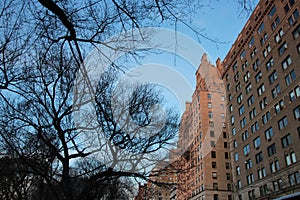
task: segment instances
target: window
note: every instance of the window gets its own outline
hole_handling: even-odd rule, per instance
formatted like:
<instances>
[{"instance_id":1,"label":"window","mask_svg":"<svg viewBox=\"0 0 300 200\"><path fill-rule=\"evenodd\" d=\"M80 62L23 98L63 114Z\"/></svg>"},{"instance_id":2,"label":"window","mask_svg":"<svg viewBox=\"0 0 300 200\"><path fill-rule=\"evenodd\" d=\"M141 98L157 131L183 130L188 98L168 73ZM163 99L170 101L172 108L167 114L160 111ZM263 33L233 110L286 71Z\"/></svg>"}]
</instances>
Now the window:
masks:
<instances>
[{"instance_id":1,"label":"window","mask_svg":"<svg viewBox=\"0 0 300 200\"><path fill-rule=\"evenodd\" d=\"M296 98L294 90L293 89L290 93L289 91L289 97L291 102L295 100Z\"/></svg>"},{"instance_id":2,"label":"window","mask_svg":"<svg viewBox=\"0 0 300 200\"><path fill-rule=\"evenodd\" d=\"M259 152L259 153L255 155L256 163L257 164L263 161L263 157L262 152Z\"/></svg>"},{"instance_id":3,"label":"window","mask_svg":"<svg viewBox=\"0 0 300 200\"><path fill-rule=\"evenodd\" d=\"M254 181L254 176L255 175L251 174L247 176L247 184L249 185L253 183Z\"/></svg>"},{"instance_id":4,"label":"window","mask_svg":"<svg viewBox=\"0 0 300 200\"><path fill-rule=\"evenodd\" d=\"M281 143L283 148L285 148L291 144L291 138L290 134L288 134L282 138L281 139Z\"/></svg>"},{"instance_id":5,"label":"window","mask_svg":"<svg viewBox=\"0 0 300 200\"><path fill-rule=\"evenodd\" d=\"M254 57L257 53L257 49L254 47L253 51L250 53L251 58L253 59Z\"/></svg>"},{"instance_id":6,"label":"window","mask_svg":"<svg viewBox=\"0 0 300 200\"><path fill-rule=\"evenodd\" d=\"M240 167L238 165L236 168L236 175L240 175L241 171L240 172Z\"/></svg>"},{"instance_id":7,"label":"window","mask_svg":"<svg viewBox=\"0 0 300 200\"><path fill-rule=\"evenodd\" d=\"M262 116L262 123L265 124L270 120L271 116L270 117L270 112L268 111L263 115Z\"/></svg>"},{"instance_id":8,"label":"window","mask_svg":"<svg viewBox=\"0 0 300 200\"><path fill-rule=\"evenodd\" d=\"M270 68L274 65L274 61L273 57L271 57L266 64L266 68L267 70L272 69Z\"/></svg>"},{"instance_id":9,"label":"window","mask_svg":"<svg viewBox=\"0 0 300 200\"><path fill-rule=\"evenodd\" d=\"M251 91L252 87L251 83L247 85L246 88L246 92L247 94Z\"/></svg>"},{"instance_id":10,"label":"window","mask_svg":"<svg viewBox=\"0 0 300 200\"><path fill-rule=\"evenodd\" d=\"M224 148L228 148L228 143L226 142L224 142Z\"/></svg>"},{"instance_id":11,"label":"window","mask_svg":"<svg viewBox=\"0 0 300 200\"><path fill-rule=\"evenodd\" d=\"M300 105L298 105L293 111L295 119L300 119Z\"/></svg>"},{"instance_id":12,"label":"window","mask_svg":"<svg viewBox=\"0 0 300 200\"><path fill-rule=\"evenodd\" d=\"M232 95L230 93L228 96L228 100L231 101L232 99Z\"/></svg>"},{"instance_id":13,"label":"window","mask_svg":"<svg viewBox=\"0 0 300 200\"><path fill-rule=\"evenodd\" d=\"M273 144L268 147L267 146L268 155L269 157L276 153L276 146L274 142Z\"/></svg>"},{"instance_id":14,"label":"window","mask_svg":"<svg viewBox=\"0 0 300 200\"><path fill-rule=\"evenodd\" d=\"M245 166L246 170L248 170L252 168L253 167L252 162L252 161L253 160L249 159L245 162Z\"/></svg>"},{"instance_id":15,"label":"window","mask_svg":"<svg viewBox=\"0 0 300 200\"><path fill-rule=\"evenodd\" d=\"M296 79L296 75L294 70L292 70L285 78L286 85L289 86L291 83L292 82Z\"/></svg>"},{"instance_id":16,"label":"window","mask_svg":"<svg viewBox=\"0 0 300 200\"><path fill-rule=\"evenodd\" d=\"M275 173L275 172L280 170L280 167L279 162L276 158L274 161L270 163L270 169L271 173Z\"/></svg>"},{"instance_id":17,"label":"window","mask_svg":"<svg viewBox=\"0 0 300 200\"><path fill-rule=\"evenodd\" d=\"M274 31L276 28L280 23L280 18L277 16L274 21L271 25L272 30Z\"/></svg>"},{"instance_id":18,"label":"window","mask_svg":"<svg viewBox=\"0 0 300 200\"><path fill-rule=\"evenodd\" d=\"M228 169L230 169L230 164L228 163L227 162L225 168Z\"/></svg>"},{"instance_id":19,"label":"window","mask_svg":"<svg viewBox=\"0 0 300 200\"><path fill-rule=\"evenodd\" d=\"M213 183L213 190L218 190L218 184L217 183Z\"/></svg>"},{"instance_id":20,"label":"window","mask_svg":"<svg viewBox=\"0 0 300 200\"><path fill-rule=\"evenodd\" d=\"M225 159L229 159L229 153L227 152L223 153L225 154Z\"/></svg>"},{"instance_id":21,"label":"window","mask_svg":"<svg viewBox=\"0 0 300 200\"><path fill-rule=\"evenodd\" d=\"M248 45L250 49L254 43L254 37L252 37L249 42Z\"/></svg>"},{"instance_id":22,"label":"window","mask_svg":"<svg viewBox=\"0 0 300 200\"><path fill-rule=\"evenodd\" d=\"M250 77L250 74L248 70L244 76L244 82L248 82L248 81Z\"/></svg>"},{"instance_id":23,"label":"window","mask_svg":"<svg viewBox=\"0 0 300 200\"><path fill-rule=\"evenodd\" d=\"M227 84L227 91L230 91L230 84Z\"/></svg>"},{"instance_id":24,"label":"window","mask_svg":"<svg viewBox=\"0 0 300 200\"><path fill-rule=\"evenodd\" d=\"M243 59L245 57L246 53L246 51L244 49L240 55L240 58Z\"/></svg>"},{"instance_id":25,"label":"window","mask_svg":"<svg viewBox=\"0 0 300 200\"><path fill-rule=\"evenodd\" d=\"M240 180L238 180L237 183L237 187L240 189L242 186L242 184Z\"/></svg>"},{"instance_id":26,"label":"window","mask_svg":"<svg viewBox=\"0 0 300 200\"><path fill-rule=\"evenodd\" d=\"M249 135L248 131L247 130L243 133L242 134L242 141L244 141L248 139Z\"/></svg>"},{"instance_id":27,"label":"window","mask_svg":"<svg viewBox=\"0 0 300 200\"><path fill-rule=\"evenodd\" d=\"M253 140L254 148L258 149L261 143L260 140L260 136L258 137Z\"/></svg>"},{"instance_id":28,"label":"window","mask_svg":"<svg viewBox=\"0 0 300 200\"><path fill-rule=\"evenodd\" d=\"M262 197L266 195L268 190L269 190L267 184L263 184L265 185L259 187L260 192L260 196Z\"/></svg>"},{"instance_id":29,"label":"window","mask_svg":"<svg viewBox=\"0 0 300 200\"><path fill-rule=\"evenodd\" d=\"M279 102L274 105L275 111L276 114L280 113L280 111L284 109L284 102L285 101L281 100Z\"/></svg>"},{"instance_id":30,"label":"window","mask_svg":"<svg viewBox=\"0 0 300 200\"><path fill-rule=\"evenodd\" d=\"M229 79L229 74L225 74L227 75L225 77L227 82Z\"/></svg>"},{"instance_id":31,"label":"window","mask_svg":"<svg viewBox=\"0 0 300 200\"><path fill-rule=\"evenodd\" d=\"M264 23L262 22L259 27L258 30L258 32L259 34L262 33L263 29L264 31Z\"/></svg>"},{"instance_id":32,"label":"window","mask_svg":"<svg viewBox=\"0 0 300 200\"><path fill-rule=\"evenodd\" d=\"M233 137L235 134L236 136L236 131L235 127L233 127L231 132L232 132Z\"/></svg>"},{"instance_id":33,"label":"window","mask_svg":"<svg viewBox=\"0 0 300 200\"><path fill-rule=\"evenodd\" d=\"M271 48L270 44L268 44L266 50L267 48L267 52L270 53L272 49Z\"/></svg>"},{"instance_id":34,"label":"window","mask_svg":"<svg viewBox=\"0 0 300 200\"><path fill-rule=\"evenodd\" d=\"M215 137L214 131L211 130L210 133L210 137Z\"/></svg>"},{"instance_id":35,"label":"window","mask_svg":"<svg viewBox=\"0 0 300 200\"><path fill-rule=\"evenodd\" d=\"M210 112L208 112L208 116L211 120L213 118L213 114L210 110Z\"/></svg>"},{"instance_id":36,"label":"window","mask_svg":"<svg viewBox=\"0 0 300 200\"><path fill-rule=\"evenodd\" d=\"M247 122L246 123L246 118L244 117L240 122L240 127L243 128L246 126Z\"/></svg>"},{"instance_id":37,"label":"window","mask_svg":"<svg viewBox=\"0 0 300 200\"><path fill-rule=\"evenodd\" d=\"M276 6L274 5L270 11L268 15L270 16L268 17L273 17L276 12Z\"/></svg>"},{"instance_id":38,"label":"window","mask_svg":"<svg viewBox=\"0 0 300 200\"><path fill-rule=\"evenodd\" d=\"M208 102L208 108L212 108L212 102Z\"/></svg>"},{"instance_id":39,"label":"window","mask_svg":"<svg viewBox=\"0 0 300 200\"><path fill-rule=\"evenodd\" d=\"M289 10L290 9L289 4L286 4L284 7L285 12L287 13Z\"/></svg>"},{"instance_id":40,"label":"window","mask_svg":"<svg viewBox=\"0 0 300 200\"><path fill-rule=\"evenodd\" d=\"M282 189L282 188L284 184L283 180L280 178L280 179L273 181L273 188L275 192L276 192Z\"/></svg>"},{"instance_id":41,"label":"window","mask_svg":"<svg viewBox=\"0 0 300 200\"><path fill-rule=\"evenodd\" d=\"M289 0L290 7L292 7L295 2L295 0Z\"/></svg>"},{"instance_id":42,"label":"window","mask_svg":"<svg viewBox=\"0 0 300 200\"><path fill-rule=\"evenodd\" d=\"M300 97L300 87L298 86L294 88L295 93L297 98Z\"/></svg>"},{"instance_id":43,"label":"window","mask_svg":"<svg viewBox=\"0 0 300 200\"><path fill-rule=\"evenodd\" d=\"M215 141L210 141L211 147L215 147Z\"/></svg>"},{"instance_id":44,"label":"window","mask_svg":"<svg viewBox=\"0 0 300 200\"><path fill-rule=\"evenodd\" d=\"M278 71L274 70L269 77L269 81L271 85L278 77L277 74L277 72Z\"/></svg>"},{"instance_id":45,"label":"window","mask_svg":"<svg viewBox=\"0 0 300 200\"><path fill-rule=\"evenodd\" d=\"M242 105L239 109L239 115L242 115L243 114L245 110L244 109L244 105Z\"/></svg>"},{"instance_id":46,"label":"window","mask_svg":"<svg viewBox=\"0 0 300 200\"><path fill-rule=\"evenodd\" d=\"M207 95L207 99L210 100L212 99L212 96L209 92Z\"/></svg>"},{"instance_id":47,"label":"window","mask_svg":"<svg viewBox=\"0 0 300 200\"><path fill-rule=\"evenodd\" d=\"M237 98L237 102L240 104L242 102L243 98L242 93L240 93Z\"/></svg>"},{"instance_id":48,"label":"window","mask_svg":"<svg viewBox=\"0 0 300 200\"><path fill-rule=\"evenodd\" d=\"M227 184L227 190L230 191L232 190L231 184ZM228 200L232 200L232 196L230 195L228 195Z\"/></svg>"},{"instance_id":49,"label":"window","mask_svg":"<svg viewBox=\"0 0 300 200\"><path fill-rule=\"evenodd\" d=\"M212 168L217 168L217 163L216 162L212 162Z\"/></svg>"},{"instance_id":50,"label":"window","mask_svg":"<svg viewBox=\"0 0 300 200\"><path fill-rule=\"evenodd\" d=\"M265 136L268 141L274 136L274 133L272 127L271 127L265 131Z\"/></svg>"},{"instance_id":51,"label":"window","mask_svg":"<svg viewBox=\"0 0 300 200\"><path fill-rule=\"evenodd\" d=\"M262 178L266 177L266 171L264 167L262 168L257 170L258 178L258 179L262 179Z\"/></svg>"},{"instance_id":52,"label":"window","mask_svg":"<svg viewBox=\"0 0 300 200\"><path fill-rule=\"evenodd\" d=\"M233 125L235 121L234 119L234 115L232 115L231 118L231 124Z\"/></svg>"},{"instance_id":53,"label":"window","mask_svg":"<svg viewBox=\"0 0 300 200\"><path fill-rule=\"evenodd\" d=\"M285 154L285 159L287 167L288 166L292 164L297 162L296 156L294 152L289 153L291 154L286 153L288 154Z\"/></svg>"},{"instance_id":54,"label":"window","mask_svg":"<svg viewBox=\"0 0 300 200\"><path fill-rule=\"evenodd\" d=\"M235 139L233 142L233 147L236 148L237 148L238 144L237 146L237 141Z\"/></svg>"},{"instance_id":55,"label":"window","mask_svg":"<svg viewBox=\"0 0 300 200\"><path fill-rule=\"evenodd\" d=\"M263 37L260 39L260 43L262 47L266 42L268 38L268 36L266 32L264 36L265 36L267 37Z\"/></svg>"},{"instance_id":56,"label":"window","mask_svg":"<svg viewBox=\"0 0 300 200\"><path fill-rule=\"evenodd\" d=\"M257 115L256 110L256 108L253 108L249 113L250 120L251 120Z\"/></svg>"},{"instance_id":57,"label":"window","mask_svg":"<svg viewBox=\"0 0 300 200\"><path fill-rule=\"evenodd\" d=\"M260 60L258 59L253 63L252 68L253 66L253 71L257 71L258 69L259 64L260 66Z\"/></svg>"},{"instance_id":58,"label":"window","mask_svg":"<svg viewBox=\"0 0 300 200\"><path fill-rule=\"evenodd\" d=\"M231 180L231 178L230 173L226 173L226 180Z\"/></svg>"},{"instance_id":59,"label":"window","mask_svg":"<svg viewBox=\"0 0 300 200\"><path fill-rule=\"evenodd\" d=\"M214 194L213 196L213 200L219 200L219 198L218 194Z\"/></svg>"},{"instance_id":60,"label":"window","mask_svg":"<svg viewBox=\"0 0 300 200\"><path fill-rule=\"evenodd\" d=\"M260 70L255 77L257 83L258 82L261 80L262 76L262 72Z\"/></svg>"},{"instance_id":61,"label":"window","mask_svg":"<svg viewBox=\"0 0 300 200\"><path fill-rule=\"evenodd\" d=\"M278 32L274 37L274 38L276 42L276 43L280 43L281 41L281 39L284 34L284 32L282 28L280 28Z\"/></svg>"},{"instance_id":62,"label":"window","mask_svg":"<svg viewBox=\"0 0 300 200\"><path fill-rule=\"evenodd\" d=\"M244 149L244 155L247 156L250 152L250 146L248 143L245 147L244 145L243 151Z\"/></svg>"},{"instance_id":63,"label":"window","mask_svg":"<svg viewBox=\"0 0 300 200\"><path fill-rule=\"evenodd\" d=\"M267 103L267 99L265 96L262 101L259 102L260 106L261 111L262 110L266 107Z\"/></svg>"},{"instance_id":64,"label":"window","mask_svg":"<svg viewBox=\"0 0 300 200\"><path fill-rule=\"evenodd\" d=\"M281 91L280 86L278 83L272 91L271 90L272 94L272 97L275 98L276 98Z\"/></svg>"},{"instance_id":65,"label":"window","mask_svg":"<svg viewBox=\"0 0 300 200\"><path fill-rule=\"evenodd\" d=\"M211 151L211 158L216 158L216 152L215 151Z\"/></svg>"},{"instance_id":66,"label":"window","mask_svg":"<svg viewBox=\"0 0 300 200\"><path fill-rule=\"evenodd\" d=\"M298 27L293 31L293 35L294 39L298 38L300 34L300 25L298 25Z\"/></svg>"},{"instance_id":67,"label":"window","mask_svg":"<svg viewBox=\"0 0 300 200\"><path fill-rule=\"evenodd\" d=\"M297 9L295 9L295 11L293 13L288 19L289 24L292 25L296 22L299 16L299 13Z\"/></svg>"},{"instance_id":68,"label":"window","mask_svg":"<svg viewBox=\"0 0 300 200\"><path fill-rule=\"evenodd\" d=\"M234 160L237 161L238 161L239 157L238 159L238 155L237 151L234 155Z\"/></svg>"},{"instance_id":69,"label":"window","mask_svg":"<svg viewBox=\"0 0 300 200\"><path fill-rule=\"evenodd\" d=\"M294 173L293 173L288 176L289 178L290 187L291 186L293 186L297 184L300 184L300 175L298 171Z\"/></svg>"},{"instance_id":70,"label":"window","mask_svg":"<svg viewBox=\"0 0 300 200\"><path fill-rule=\"evenodd\" d=\"M280 47L278 50L280 56L284 54L283 53L287 50L287 44L285 41Z\"/></svg>"},{"instance_id":71,"label":"window","mask_svg":"<svg viewBox=\"0 0 300 200\"><path fill-rule=\"evenodd\" d=\"M289 54L283 61L281 64L283 70L287 69L291 64L292 62L292 60Z\"/></svg>"},{"instance_id":72,"label":"window","mask_svg":"<svg viewBox=\"0 0 300 200\"><path fill-rule=\"evenodd\" d=\"M268 55L268 53L266 49L265 50L264 48L263 53L264 58L266 58Z\"/></svg>"},{"instance_id":73,"label":"window","mask_svg":"<svg viewBox=\"0 0 300 200\"><path fill-rule=\"evenodd\" d=\"M247 99L248 105L249 106L251 106L254 102L254 96L252 95Z\"/></svg>"},{"instance_id":74,"label":"window","mask_svg":"<svg viewBox=\"0 0 300 200\"><path fill-rule=\"evenodd\" d=\"M262 95L265 91L265 87L263 83L257 90L258 96Z\"/></svg>"},{"instance_id":75,"label":"window","mask_svg":"<svg viewBox=\"0 0 300 200\"><path fill-rule=\"evenodd\" d=\"M259 128L257 120L252 126L251 124L251 129L252 133L253 133L257 132Z\"/></svg>"},{"instance_id":76,"label":"window","mask_svg":"<svg viewBox=\"0 0 300 200\"><path fill-rule=\"evenodd\" d=\"M217 179L217 172L212 172L212 177L213 179Z\"/></svg>"},{"instance_id":77,"label":"window","mask_svg":"<svg viewBox=\"0 0 300 200\"><path fill-rule=\"evenodd\" d=\"M233 110L233 106L231 104L229 107L229 111L232 112Z\"/></svg>"},{"instance_id":78,"label":"window","mask_svg":"<svg viewBox=\"0 0 300 200\"><path fill-rule=\"evenodd\" d=\"M278 129L281 130L287 126L288 124L287 117L286 116L284 117L278 121Z\"/></svg>"}]
</instances>

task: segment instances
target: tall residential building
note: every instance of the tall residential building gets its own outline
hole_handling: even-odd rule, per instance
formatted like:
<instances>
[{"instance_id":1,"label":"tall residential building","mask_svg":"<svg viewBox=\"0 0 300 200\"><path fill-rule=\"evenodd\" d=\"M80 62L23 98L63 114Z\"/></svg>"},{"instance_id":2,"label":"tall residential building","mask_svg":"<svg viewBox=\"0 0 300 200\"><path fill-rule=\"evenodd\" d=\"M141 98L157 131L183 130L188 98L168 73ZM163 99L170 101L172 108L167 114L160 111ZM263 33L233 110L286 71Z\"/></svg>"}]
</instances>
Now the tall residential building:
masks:
<instances>
[{"instance_id":1,"label":"tall residential building","mask_svg":"<svg viewBox=\"0 0 300 200\"><path fill-rule=\"evenodd\" d=\"M181 172L177 176L178 184L176 190L176 199L182 200L189 199L201 200L208 199L217 200L226 199L231 199L231 193L232 187L228 137L225 120L226 118L224 85L219 72L217 68L209 63L205 54L202 57L200 66L196 72L196 88L192 97L192 101L186 104L186 109L182 117L181 121L179 134L178 149L184 152L181 158L184 165Z\"/></svg>"},{"instance_id":2,"label":"tall residential building","mask_svg":"<svg viewBox=\"0 0 300 200\"><path fill-rule=\"evenodd\" d=\"M219 68L221 72L226 92L229 125L228 129L230 134L230 149L232 165L234 199L267 199L282 196L300 191L300 97L300 27L299 22L300 0L261 0L255 9Z\"/></svg>"}]
</instances>

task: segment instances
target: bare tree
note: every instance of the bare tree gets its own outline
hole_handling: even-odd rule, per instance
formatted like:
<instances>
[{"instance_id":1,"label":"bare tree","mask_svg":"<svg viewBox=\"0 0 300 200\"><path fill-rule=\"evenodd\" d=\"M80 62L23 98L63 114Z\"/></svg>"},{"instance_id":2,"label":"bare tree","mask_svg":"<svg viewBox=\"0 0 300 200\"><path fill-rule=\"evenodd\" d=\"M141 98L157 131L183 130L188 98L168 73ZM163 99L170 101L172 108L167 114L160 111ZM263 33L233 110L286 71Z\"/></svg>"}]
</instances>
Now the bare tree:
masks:
<instances>
[{"instance_id":1,"label":"bare tree","mask_svg":"<svg viewBox=\"0 0 300 200\"><path fill-rule=\"evenodd\" d=\"M87 85L86 89L76 87L76 73L86 75L86 68L82 64L87 53L96 47L109 59L101 50L102 47L109 48L117 52L123 51L135 56L136 52L130 51L132 47L125 42L136 40L135 34L128 34L126 38L111 37L122 32L147 26L157 26L172 22L176 30L177 23L182 23L201 36L201 32L191 26L188 22L192 13L201 6L200 2L188 0L174 0L170 1L160 0L135 1L115 0L89 0L83 1L71 0L63 1L41 0L5 0L0 3L0 107L0 123L1 151L13 164L22 167L12 168L16 173L9 174L11 184L17 180L14 191L7 195L3 195L7 188L1 188L2 199L25 199L24 195L29 199L100 199L120 192L123 196L129 189L114 191L103 186L111 184L115 189L126 182L122 177L149 180L148 167L157 161L159 153L172 142L178 127L178 116L167 109L162 113L158 106L162 103L161 93L150 84L134 84L116 88L118 71L109 71L100 77L97 90L93 91L88 79L83 80ZM93 102L90 111L95 111L96 119L78 111ZM79 90L92 94L92 98L79 97L73 92ZM76 114L84 114L84 124L76 124ZM111 60L110 65L113 69L123 69ZM17 195L17 185L20 191L26 188L29 190ZM117 47L110 43L120 43ZM21 179L15 179L19 175Z\"/></svg>"}]
</instances>

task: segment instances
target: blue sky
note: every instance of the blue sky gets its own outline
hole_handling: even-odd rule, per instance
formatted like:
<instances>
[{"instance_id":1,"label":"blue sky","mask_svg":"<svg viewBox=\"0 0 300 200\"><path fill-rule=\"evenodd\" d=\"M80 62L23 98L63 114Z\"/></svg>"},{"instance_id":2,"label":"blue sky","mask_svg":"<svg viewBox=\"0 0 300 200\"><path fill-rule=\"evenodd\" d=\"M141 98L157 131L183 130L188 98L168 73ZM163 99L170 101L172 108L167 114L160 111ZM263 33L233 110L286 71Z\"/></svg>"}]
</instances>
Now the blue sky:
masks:
<instances>
[{"instance_id":1,"label":"blue sky","mask_svg":"<svg viewBox=\"0 0 300 200\"><path fill-rule=\"evenodd\" d=\"M201 39L200 43L207 52L214 62L215 62L219 56L223 60L230 49L232 44L235 40L250 16L246 15L246 13L240 14L241 10L238 4L233 0L222 0L218 1L210 1L210 6L204 6L202 12L198 13L193 24L200 27L205 29L204 32L208 37L215 38L224 43L225 44L217 44L212 42L205 39ZM189 31L187 34L193 37L193 36ZM259 0L255 0L255 6Z\"/></svg>"},{"instance_id":2,"label":"blue sky","mask_svg":"<svg viewBox=\"0 0 300 200\"><path fill-rule=\"evenodd\" d=\"M189 38L195 40L194 42L202 46L203 50L200 49L192 45L187 41L180 42L178 39L178 45L184 52L189 54L189 56L174 56L174 52L165 52L161 54L151 54L143 59L141 66L135 66L137 70L141 70L140 74L145 73L141 77L149 82L155 83L161 87L165 92L168 104L178 109L181 114L185 109L185 102L190 101L194 90L195 90L195 73L200 63L203 52L205 52L209 57L211 63L215 65L215 61L219 58L224 59L249 17L245 15L240 15L241 8L239 6L234 0L221 0L219 1L207 0L202 1L210 3L210 5L203 7L201 12L195 14L195 19L191 22L200 29L204 29L202 33L206 35L210 38L216 39L222 43L216 43L205 38L200 37L200 41L198 41L194 33L186 27L178 26L178 31L184 34ZM172 33L167 36L162 36L162 43L172 40ZM154 69L151 74L147 68L147 67ZM181 55L177 51L176 55ZM183 89L183 84L186 87Z\"/></svg>"}]
</instances>

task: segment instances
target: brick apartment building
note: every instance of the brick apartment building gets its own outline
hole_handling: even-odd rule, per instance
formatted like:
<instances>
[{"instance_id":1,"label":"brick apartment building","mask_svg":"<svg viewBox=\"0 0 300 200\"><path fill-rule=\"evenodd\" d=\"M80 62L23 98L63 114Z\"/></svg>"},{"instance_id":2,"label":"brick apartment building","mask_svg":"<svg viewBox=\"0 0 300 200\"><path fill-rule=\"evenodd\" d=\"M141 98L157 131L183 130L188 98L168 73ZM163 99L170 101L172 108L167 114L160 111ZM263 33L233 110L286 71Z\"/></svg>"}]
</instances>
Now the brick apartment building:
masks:
<instances>
[{"instance_id":1,"label":"brick apartment building","mask_svg":"<svg viewBox=\"0 0 300 200\"><path fill-rule=\"evenodd\" d=\"M229 149L228 136L225 122L226 114L224 86L218 69L212 65L207 60L207 56L204 54L201 60L201 63L196 73L196 88L192 97L192 101L186 104L186 109L182 117L179 137L178 148L182 150L185 149L186 153L182 155L186 161L182 173L178 173L178 184L176 194L176 198L181 200L186 199L231 199L231 175Z\"/></svg>"},{"instance_id":2,"label":"brick apartment building","mask_svg":"<svg viewBox=\"0 0 300 200\"><path fill-rule=\"evenodd\" d=\"M218 58L216 68L208 62L205 54L202 58L201 63L196 73L196 87L191 102L186 103L186 110L182 116L178 144L178 151L185 151L180 161L184 170L176 176L178 181L176 188L171 191L172 199L219 200L233 200L271 199L286 196L300 191L300 66L300 26L299 22L300 0L261 0L258 4L222 63Z\"/></svg>"},{"instance_id":3,"label":"brick apartment building","mask_svg":"<svg viewBox=\"0 0 300 200\"><path fill-rule=\"evenodd\" d=\"M226 90L228 125L233 181L233 193L234 199L267 199L282 196L300 191L300 109L300 27L299 22L300 0L261 0L247 22L224 60L220 69Z\"/></svg>"}]
</instances>

